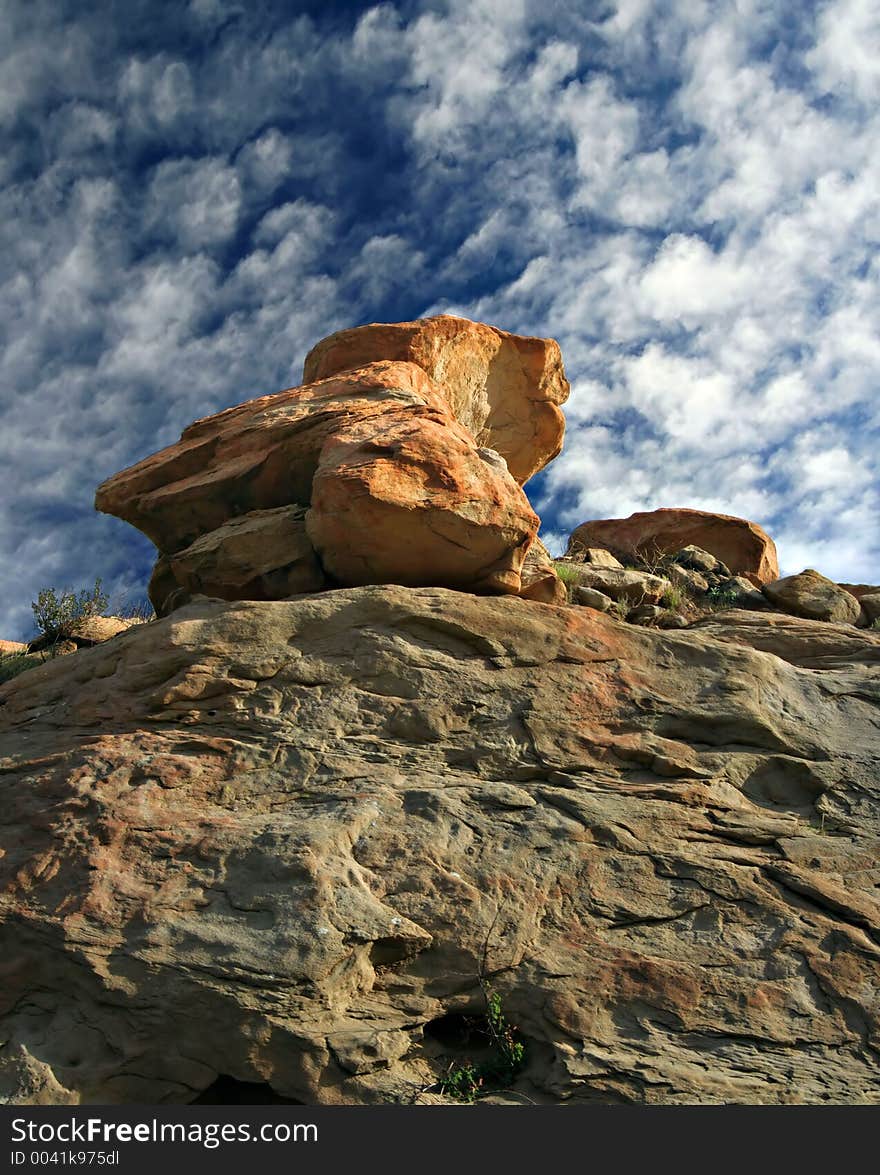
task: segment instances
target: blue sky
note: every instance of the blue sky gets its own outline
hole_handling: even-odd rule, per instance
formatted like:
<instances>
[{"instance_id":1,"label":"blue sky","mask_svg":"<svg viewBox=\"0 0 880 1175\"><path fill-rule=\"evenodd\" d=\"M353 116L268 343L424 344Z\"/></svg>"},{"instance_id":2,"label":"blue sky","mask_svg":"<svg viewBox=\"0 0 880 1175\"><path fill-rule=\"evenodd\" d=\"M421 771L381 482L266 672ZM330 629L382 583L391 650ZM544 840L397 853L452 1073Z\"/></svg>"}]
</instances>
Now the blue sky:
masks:
<instances>
[{"instance_id":1,"label":"blue sky","mask_svg":"<svg viewBox=\"0 0 880 1175\"><path fill-rule=\"evenodd\" d=\"M155 551L143 535L93 510L94 489L104 478L174 440L191 420L298 382L308 347L336 328L447 311L559 340L572 386L564 453L527 488L553 550L579 522L668 505L715 509L755 519L775 537L785 571L811 566L838 580L880 583L880 336L880 126L880 31L875 1L704 0L411 0L377 5L319 3L6 0L0 7L0 333L0 447L5 475L0 510L0 637L19 640L32 634L31 602L43 586L86 588L100 575L115 600L142 598Z\"/></svg>"}]
</instances>

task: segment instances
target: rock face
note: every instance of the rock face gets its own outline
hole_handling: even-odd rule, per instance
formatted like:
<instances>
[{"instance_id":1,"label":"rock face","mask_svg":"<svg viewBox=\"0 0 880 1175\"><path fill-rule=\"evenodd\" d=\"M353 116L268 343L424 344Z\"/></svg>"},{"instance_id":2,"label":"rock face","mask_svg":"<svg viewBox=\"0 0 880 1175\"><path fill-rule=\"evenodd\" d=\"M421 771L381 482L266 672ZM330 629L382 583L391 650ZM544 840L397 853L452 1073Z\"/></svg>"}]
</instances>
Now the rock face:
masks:
<instances>
[{"instance_id":1,"label":"rock face","mask_svg":"<svg viewBox=\"0 0 880 1175\"><path fill-rule=\"evenodd\" d=\"M773 604L795 615L812 619L850 623L855 623L859 618L861 611L860 602L851 594L811 568L798 574L782 578L762 586L762 592Z\"/></svg>"},{"instance_id":2,"label":"rock face","mask_svg":"<svg viewBox=\"0 0 880 1175\"><path fill-rule=\"evenodd\" d=\"M639 553L650 556L670 555L693 545L722 561L733 574L744 576L757 586L777 579L780 574L774 541L755 523L730 516L689 509L660 509L649 512L636 513L625 519L608 519L585 522L572 533L569 547L606 547L624 559Z\"/></svg>"},{"instance_id":3,"label":"rock face","mask_svg":"<svg viewBox=\"0 0 880 1175\"><path fill-rule=\"evenodd\" d=\"M319 342L305 359L303 383L310 383L384 359L416 364L441 386L454 416L481 446L490 447L502 456L515 479L522 484L561 452L565 424L559 405L567 400L569 391L559 347L554 340L518 336L481 323L449 315L396 324L376 324L340 331Z\"/></svg>"},{"instance_id":4,"label":"rock face","mask_svg":"<svg viewBox=\"0 0 880 1175\"><path fill-rule=\"evenodd\" d=\"M515 594L522 590L521 570L540 523L519 484L558 453L564 432L560 404L568 394L557 344L550 340L526 339L461 319L444 316L422 322L360 328L319 343L306 362L306 385L254 400L192 424L179 442L109 479L97 489L96 508L123 518L144 532L160 549L149 596L161 615L196 593L233 599L278 599L328 586L397 583ZM544 574L544 588L531 587L546 598L552 586Z\"/></svg>"},{"instance_id":5,"label":"rock face","mask_svg":"<svg viewBox=\"0 0 880 1175\"><path fill-rule=\"evenodd\" d=\"M0 640L0 656L11 655L19 653L23 653L28 651L28 647L26 643L18 642L14 641Z\"/></svg>"},{"instance_id":6,"label":"rock face","mask_svg":"<svg viewBox=\"0 0 880 1175\"><path fill-rule=\"evenodd\" d=\"M526 1066L500 1100L642 1103L880 1103L880 960L878 728L880 633L783 616L731 611L680 633L633 627L588 609L540 607L521 599L385 586L341 590L276 602L197 601L164 619L30 671L0 689L4 813L0 875L1 1096L13 1102L189 1102L224 1074L311 1104L442 1100L434 1083L469 1050L441 1027L484 1010L480 972L526 1043Z\"/></svg>"}]
</instances>

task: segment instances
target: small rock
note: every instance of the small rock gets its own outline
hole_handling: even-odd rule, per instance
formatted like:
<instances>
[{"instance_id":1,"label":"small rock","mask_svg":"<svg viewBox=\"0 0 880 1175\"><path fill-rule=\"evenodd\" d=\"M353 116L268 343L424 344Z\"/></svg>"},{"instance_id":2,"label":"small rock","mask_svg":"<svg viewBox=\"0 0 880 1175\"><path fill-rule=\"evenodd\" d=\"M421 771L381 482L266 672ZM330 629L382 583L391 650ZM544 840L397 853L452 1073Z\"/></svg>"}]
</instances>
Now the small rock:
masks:
<instances>
[{"instance_id":1,"label":"small rock","mask_svg":"<svg viewBox=\"0 0 880 1175\"><path fill-rule=\"evenodd\" d=\"M783 610L803 618L856 624L861 611L859 601L851 594L813 569L807 569L799 574L782 578L762 586L762 592L771 603Z\"/></svg>"},{"instance_id":2,"label":"small rock","mask_svg":"<svg viewBox=\"0 0 880 1175\"><path fill-rule=\"evenodd\" d=\"M863 595L860 601L861 607L865 614L869 626L880 617L880 589L876 592Z\"/></svg>"},{"instance_id":3,"label":"small rock","mask_svg":"<svg viewBox=\"0 0 880 1175\"><path fill-rule=\"evenodd\" d=\"M720 560L704 549L692 544L682 548L672 556L674 562L687 569L700 572L720 572L722 565Z\"/></svg>"},{"instance_id":4,"label":"small rock","mask_svg":"<svg viewBox=\"0 0 880 1175\"><path fill-rule=\"evenodd\" d=\"M592 608L597 611L606 612L611 608L612 602L611 598L603 593L593 588L578 585L573 588L572 595L572 600L576 605Z\"/></svg>"},{"instance_id":5,"label":"small rock","mask_svg":"<svg viewBox=\"0 0 880 1175\"><path fill-rule=\"evenodd\" d=\"M606 551L604 546L587 546L583 553L579 552L574 557L578 563L588 563L595 568L618 568L623 571L623 563L612 555L611 551Z\"/></svg>"},{"instance_id":6,"label":"small rock","mask_svg":"<svg viewBox=\"0 0 880 1175\"><path fill-rule=\"evenodd\" d=\"M580 586L592 588L612 598L634 606L644 603L658 604L671 585L667 579L644 572L628 569L596 566L591 564L570 564L577 576L577 582Z\"/></svg>"},{"instance_id":7,"label":"small rock","mask_svg":"<svg viewBox=\"0 0 880 1175\"><path fill-rule=\"evenodd\" d=\"M749 580L742 576L733 576L720 584L720 591L729 591L734 598L735 605L739 607L762 610L767 608L767 600L761 591L757 590Z\"/></svg>"},{"instance_id":8,"label":"small rock","mask_svg":"<svg viewBox=\"0 0 880 1175\"><path fill-rule=\"evenodd\" d=\"M658 605L650 604L641 604L627 613L626 619L628 623L636 624L647 625L660 619L664 614L665 610Z\"/></svg>"},{"instance_id":9,"label":"small rock","mask_svg":"<svg viewBox=\"0 0 880 1175\"><path fill-rule=\"evenodd\" d=\"M667 611L663 611L656 621L658 627L662 629L683 629L689 627L690 621L684 616L680 614Z\"/></svg>"},{"instance_id":10,"label":"small rock","mask_svg":"<svg viewBox=\"0 0 880 1175\"><path fill-rule=\"evenodd\" d=\"M554 561L540 539L536 538L528 550L520 572L521 583L520 596L537 602L564 605L568 597L565 585L556 574Z\"/></svg>"},{"instance_id":11,"label":"small rock","mask_svg":"<svg viewBox=\"0 0 880 1175\"><path fill-rule=\"evenodd\" d=\"M666 570L668 578L676 585L693 592L704 593L709 590L710 584L708 579L698 571L692 570L673 563Z\"/></svg>"}]
</instances>

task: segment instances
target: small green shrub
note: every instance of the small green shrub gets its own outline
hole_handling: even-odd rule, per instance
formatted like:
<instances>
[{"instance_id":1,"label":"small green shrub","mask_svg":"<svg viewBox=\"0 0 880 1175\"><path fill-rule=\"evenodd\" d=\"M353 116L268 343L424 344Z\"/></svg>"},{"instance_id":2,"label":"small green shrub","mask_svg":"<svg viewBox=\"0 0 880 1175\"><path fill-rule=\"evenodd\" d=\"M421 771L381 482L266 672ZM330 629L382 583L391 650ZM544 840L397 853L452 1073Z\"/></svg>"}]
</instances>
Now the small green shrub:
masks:
<instances>
[{"instance_id":1,"label":"small green shrub","mask_svg":"<svg viewBox=\"0 0 880 1175\"><path fill-rule=\"evenodd\" d=\"M670 585L664 592L661 598L660 602L663 607L673 611L677 611L683 606L685 599L685 594L679 586L675 585Z\"/></svg>"},{"instance_id":2,"label":"small green shrub","mask_svg":"<svg viewBox=\"0 0 880 1175\"><path fill-rule=\"evenodd\" d=\"M471 1103L475 1101L482 1088L483 1076L477 1067L470 1062L455 1066L451 1066L445 1075L440 1079L439 1086L440 1091L448 1096L460 1101Z\"/></svg>"},{"instance_id":3,"label":"small green shrub","mask_svg":"<svg viewBox=\"0 0 880 1175\"><path fill-rule=\"evenodd\" d=\"M39 658L26 652L16 652L4 656L0 655L0 684L10 681L21 673L39 663Z\"/></svg>"},{"instance_id":4,"label":"small green shrub","mask_svg":"<svg viewBox=\"0 0 880 1175\"><path fill-rule=\"evenodd\" d=\"M576 565L570 563L560 562L556 562L554 566L558 578L567 586L577 583L578 579L578 574Z\"/></svg>"},{"instance_id":5,"label":"small green shrub","mask_svg":"<svg viewBox=\"0 0 880 1175\"><path fill-rule=\"evenodd\" d=\"M80 621L98 615L105 611L108 605L108 599L101 589L102 580L98 577L91 592L82 589L78 594L64 589L59 595L54 588L40 590L37 601L31 604L36 626L40 634L53 636L57 641L70 636Z\"/></svg>"},{"instance_id":6,"label":"small green shrub","mask_svg":"<svg viewBox=\"0 0 880 1175\"><path fill-rule=\"evenodd\" d=\"M870 626L872 630L880 630L880 617L876 617L873 621Z\"/></svg>"},{"instance_id":7,"label":"small green shrub","mask_svg":"<svg viewBox=\"0 0 880 1175\"><path fill-rule=\"evenodd\" d=\"M554 567L557 577L565 587L568 600L571 601L573 588L578 585L579 579L575 564L564 562L555 562Z\"/></svg>"},{"instance_id":8,"label":"small green shrub","mask_svg":"<svg viewBox=\"0 0 880 1175\"><path fill-rule=\"evenodd\" d=\"M481 1096L508 1085L522 1068L525 1061L525 1045L517 1038L515 1027L509 1025L503 1012L501 998L496 992L486 993L485 1032L492 1044L492 1055L477 1065L470 1060L458 1065L452 1065L438 1083L441 1092L457 1100L471 1103Z\"/></svg>"},{"instance_id":9,"label":"small green shrub","mask_svg":"<svg viewBox=\"0 0 880 1175\"><path fill-rule=\"evenodd\" d=\"M714 610L726 609L736 605L741 594L737 588L724 585L717 585L709 588L705 595L705 601L708 607Z\"/></svg>"}]
</instances>

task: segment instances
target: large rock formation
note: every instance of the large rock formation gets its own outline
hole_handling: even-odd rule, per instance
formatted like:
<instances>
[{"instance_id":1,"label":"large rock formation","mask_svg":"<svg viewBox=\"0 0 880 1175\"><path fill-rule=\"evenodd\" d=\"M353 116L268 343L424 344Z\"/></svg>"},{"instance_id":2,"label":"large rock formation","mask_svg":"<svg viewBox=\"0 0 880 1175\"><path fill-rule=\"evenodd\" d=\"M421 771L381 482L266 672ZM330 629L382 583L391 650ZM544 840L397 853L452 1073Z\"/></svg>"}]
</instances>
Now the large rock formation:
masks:
<instances>
[{"instance_id":1,"label":"large rock formation","mask_svg":"<svg viewBox=\"0 0 880 1175\"><path fill-rule=\"evenodd\" d=\"M305 359L303 381L309 383L383 359L415 363L440 385L455 417L481 445L492 448L502 456L515 479L522 484L561 452L565 421L559 406L567 400L569 391L559 347L554 340L513 335L492 326L449 315L396 324L377 324L342 330L317 343Z\"/></svg>"},{"instance_id":2,"label":"large rock formation","mask_svg":"<svg viewBox=\"0 0 880 1175\"><path fill-rule=\"evenodd\" d=\"M637 628L589 610L388 585L341 590L276 602L197 601L169 617L26 673L0 690L4 816L0 862L1 1096L15 1102L188 1102L224 1074L314 1104L439 1100L437 1079L471 1054L455 1025L484 1011L482 979L526 1041L526 1066L500 1100L702 1103L880 1103L880 905L878 901L880 633L756 612L721 613L681 633Z\"/></svg>"},{"instance_id":3,"label":"large rock formation","mask_svg":"<svg viewBox=\"0 0 880 1175\"><path fill-rule=\"evenodd\" d=\"M721 560L734 575L744 576L757 586L780 577L774 541L755 523L731 516L684 508L664 509L635 513L624 519L591 520L580 525L572 532L568 551L576 552L583 548L603 547L624 558L636 556L651 559L676 553L690 546L696 546Z\"/></svg>"},{"instance_id":4,"label":"large rock formation","mask_svg":"<svg viewBox=\"0 0 880 1175\"><path fill-rule=\"evenodd\" d=\"M149 596L160 614L198 591L228 599L276 599L326 586L397 583L515 594L522 590L521 569L540 524L519 484L559 452L564 426L559 404L569 392L555 342L522 338L462 319L443 316L425 322L360 328L319 343L306 362L306 385L248 402L190 425L176 444L113 476L98 488L95 506L140 528L160 549Z\"/></svg>"}]
</instances>

